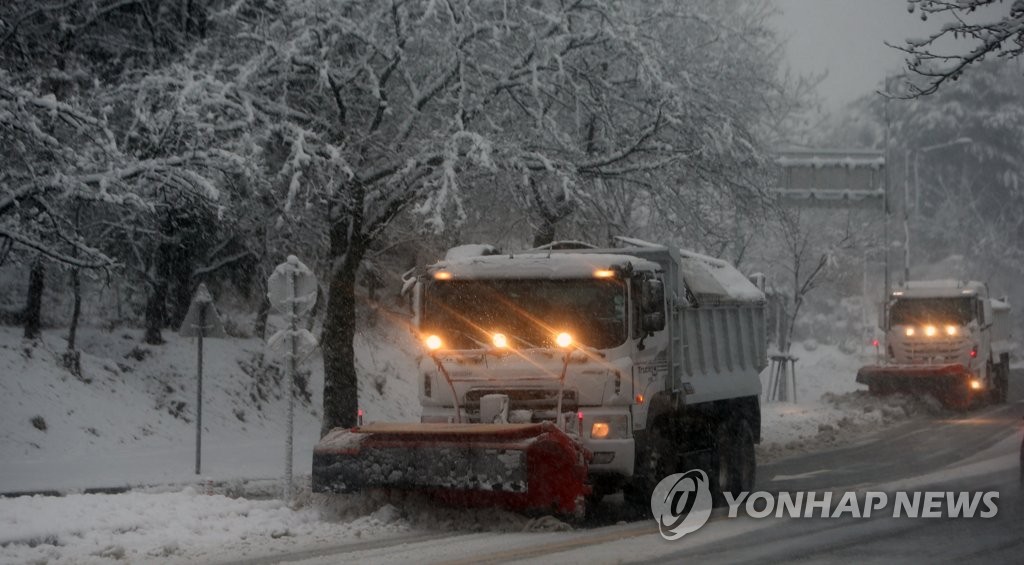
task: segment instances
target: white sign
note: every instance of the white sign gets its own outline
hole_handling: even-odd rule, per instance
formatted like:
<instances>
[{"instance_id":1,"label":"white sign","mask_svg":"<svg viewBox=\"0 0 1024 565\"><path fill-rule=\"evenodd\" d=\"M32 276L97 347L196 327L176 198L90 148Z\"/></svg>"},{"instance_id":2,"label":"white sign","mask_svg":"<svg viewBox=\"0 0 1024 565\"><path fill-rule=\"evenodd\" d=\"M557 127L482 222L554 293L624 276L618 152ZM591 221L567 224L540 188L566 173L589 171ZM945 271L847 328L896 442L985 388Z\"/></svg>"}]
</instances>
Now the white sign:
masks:
<instances>
[{"instance_id":1,"label":"white sign","mask_svg":"<svg viewBox=\"0 0 1024 565\"><path fill-rule=\"evenodd\" d=\"M287 357L293 354L293 342L294 344L294 354L298 359L302 359L312 353L318 343L315 337L310 331L300 328L295 330L288 329L284 329L274 333L268 340L268 348Z\"/></svg>"},{"instance_id":2,"label":"white sign","mask_svg":"<svg viewBox=\"0 0 1024 565\"><path fill-rule=\"evenodd\" d=\"M215 306L211 295L204 284L200 282L184 320L179 330L179 334L183 337L195 337L200 336L200 328L202 328L202 337L222 338L226 336L223 325Z\"/></svg>"},{"instance_id":3,"label":"white sign","mask_svg":"<svg viewBox=\"0 0 1024 565\"><path fill-rule=\"evenodd\" d=\"M315 275L295 255L290 255L286 262L277 266L268 281L268 299L275 310L284 315L304 316L312 309L316 302L318 285Z\"/></svg>"}]
</instances>

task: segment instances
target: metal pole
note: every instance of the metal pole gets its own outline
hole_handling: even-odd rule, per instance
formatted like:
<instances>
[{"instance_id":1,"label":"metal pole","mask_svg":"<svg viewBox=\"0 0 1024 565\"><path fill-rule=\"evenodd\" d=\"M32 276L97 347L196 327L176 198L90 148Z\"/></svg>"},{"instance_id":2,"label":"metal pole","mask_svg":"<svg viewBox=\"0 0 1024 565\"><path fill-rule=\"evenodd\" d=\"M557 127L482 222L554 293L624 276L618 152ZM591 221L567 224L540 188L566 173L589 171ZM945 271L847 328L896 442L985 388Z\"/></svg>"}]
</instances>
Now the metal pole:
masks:
<instances>
[{"instance_id":1,"label":"metal pole","mask_svg":"<svg viewBox=\"0 0 1024 565\"><path fill-rule=\"evenodd\" d=\"M202 369L203 365L203 338L205 329L206 309L206 303L200 303L199 324L197 342L197 369L196 436L195 473L198 476L201 472L201 442L202 420L202 399L203 377Z\"/></svg>"},{"instance_id":2,"label":"metal pole","mask_svg":"<svg viewBox=\"0 0 1024 565\"><path fill-rule=\"evenodd\" d=\"M903 215L904 241L904 276L903 280L905 284L910 278L910 238L909 215L909 184L908 180L909 174L909 151L905 156L904 168Z\"/></svg>"},{"instance_id":3,"label":"metal pole","mask_svg":"<svg viewBox=\"0 0 1024 565\"><path fill-rule=\"evenodd\" d=\"M286 502L291 500L292 496L293 468L293 443L294 421L294 402L293 393L297 360L297 339L296 334L298 322L298 316L296 308L296 272L294 268L289 273L291 293L291 313L290 328L292 333L289 363L289 374L288 385L286 394L288 410L287 417L287 428L286 449L287 453L284 497Z\"/></svg>"},{"instance_id":4,"label":"metal pole","mask_svg":"<svg viewBox=\"0 0 1024 565\"><path fill-rule=\"evenodd\" d=\"M884 140L884 155L885 159L883 183L883 212L884 216L883 237L884 267L884 280L883 303L887 300L889 295L891 286L889 266L889 183L890 174L889 157L890 123L889 97L887 92L884 103L884 117L885 121ZM886 90L888 91L890 77L886 76L885 83Z\"/></svg>"},{"instance_id":5,"label":"metal pole","mask_svg":"<svg viewBox=\"0 0 1024 565\"><path fill-rule=\"evenodd\" d=\"M913 165L914 187L914 210L916 214L920 210L920 194L918 169L919 157L920 151L913 151Z\"/></svg>"},{"instance_id":6,"label":"metal pole","mask_svg":"<svg viewBox=\"0 0 1024 565\"><path fill-rule=\"evenodd\" d=\"M869 321L868 310L870 300L868 288L868 250L865 249L863 258L862 289L862 325L864 329L862 336L862 355L867 356L868 338L874 335L874 332Z\"/></svg>"}]
</instances>

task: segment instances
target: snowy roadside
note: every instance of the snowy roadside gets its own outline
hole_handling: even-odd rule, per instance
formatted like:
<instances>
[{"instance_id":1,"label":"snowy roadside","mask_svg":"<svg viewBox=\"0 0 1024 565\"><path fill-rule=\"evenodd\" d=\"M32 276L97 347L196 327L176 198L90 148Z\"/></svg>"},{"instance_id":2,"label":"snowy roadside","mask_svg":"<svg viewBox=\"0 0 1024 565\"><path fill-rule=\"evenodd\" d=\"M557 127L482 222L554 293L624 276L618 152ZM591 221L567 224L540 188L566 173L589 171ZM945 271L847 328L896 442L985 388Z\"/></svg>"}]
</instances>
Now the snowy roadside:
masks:
<instances>
[{"instance_id":1,"label":"snowy roadside","mask_svg":"<svg viewBox=\"0 0 1024 565\"><path fill-rule=\"evenodd\" d=\"M177 492L71 495L64 497L33 496L0 501L0 563L84 563L140 562L168 564L246 560L288 553L414 534L495 533L525 533L569 531L573 528L553 517L530 518L510 512L491 509L440 508L428 498L411 495L344 495L332 498L305 495L291 508L279 500L253 500L201 493L190 487Z\"/></svg>"},{"instance_id":2,"label":"snowy roadside","mask_svg":"<svg viewBox=\"0 0 1024 565\"><path fill-rule=\"evenodd\" d=\"M865 387L856 383L855 378L858 368L864 364L859 356L845 354L832 346L817 345L812 341L794 345L792 352L797 358L797 402L762 402L762 441L757 450L759 463L769 463L789 456L847 445L864 440L874 433L911 418L945 414L945 409L933 398L898 395L879 397L868 394ZM767 388L766 375L762 375L763 386Z\"/></svg>"},{"instance_id":3,"label":"snowy roadside","mask_svg":"<svg viewBox=\"0 0 1024 565\"><path fill-rule=\"evenodd\" d=\"M118 562L177 563L209 562L258 556L370 537L380 539L408 531L409 527L389 506L343 522L325 521L315 507L292 510L279 500L255 500L197 493L195 489L188 488L176 493L129 493L114 495L71 495L64 497L21 497L0 502L0 563L103 563Z\"/></svg>"}]
</instances>

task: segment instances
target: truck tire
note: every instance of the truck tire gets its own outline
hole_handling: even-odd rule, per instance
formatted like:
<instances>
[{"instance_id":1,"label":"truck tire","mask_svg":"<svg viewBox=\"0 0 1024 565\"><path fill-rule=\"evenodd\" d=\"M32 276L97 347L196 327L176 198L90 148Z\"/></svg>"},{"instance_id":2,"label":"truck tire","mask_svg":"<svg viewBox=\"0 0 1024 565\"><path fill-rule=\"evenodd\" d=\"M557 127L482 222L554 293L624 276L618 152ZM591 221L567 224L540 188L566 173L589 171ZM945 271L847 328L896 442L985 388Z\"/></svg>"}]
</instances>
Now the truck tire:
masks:
<instances>
[{"instance_id":1,"label":"truck tire","mask_svg":"<svg viewBox=\"0 0 1024 565\"><path fill-rule=\"evenodd\" d=\"M756 455L753 436L750 426L746 419L735 418L720 423L716 436L713 461L712 490L715 506L722 506L726 504L725 493L729 493L734 501L743 492L752 492L756 478Z\"/></svg>"},{"instance_id":2,"label":"truck tire","mask_svg":"<svg viewBox=\"0 0 1024 565\"><path fill-rule=\"evenodd\" d=\"M632 479L623 487L623 492L625 503L635 511L649 512L651 501L651 496L656 486L665 476L682 471L678 468L678 463L681 459L679 451L680 446L677 442L673 442L670 425L656 425L647 432L648 436L643 449L637 456Z\"/></svg>"},{"instance_id":3,"label":"truck tire","mask_svg":"<svg viewBox=\"0 0 1024 565\"><path fill-rule=\"evenodd\" d=\"M992 402L996 404L1005 404L1008 399L1009 364L1007 359L1003 358L999 364L995 366L995 370L993 376L993 387Z\"/></svg>"}]
</instances>

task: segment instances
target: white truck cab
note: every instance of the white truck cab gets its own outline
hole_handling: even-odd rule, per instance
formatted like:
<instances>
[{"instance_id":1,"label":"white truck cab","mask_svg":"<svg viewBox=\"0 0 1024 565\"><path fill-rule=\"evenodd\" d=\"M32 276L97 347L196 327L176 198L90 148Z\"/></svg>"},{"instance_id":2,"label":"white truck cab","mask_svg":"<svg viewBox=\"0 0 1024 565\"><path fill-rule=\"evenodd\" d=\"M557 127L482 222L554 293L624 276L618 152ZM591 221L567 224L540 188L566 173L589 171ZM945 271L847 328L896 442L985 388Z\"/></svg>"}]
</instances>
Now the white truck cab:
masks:
<instances>
[{"instance_id":1,"label":"white truck cab","mask_svg":"<svg viewBox=\"0 0 1024 565\"><path fill-rule=\"evenodd\" d=\"M413 294L415 326L425 346L419 380L423 423L554 422L577 436L593 455L589 468L598 495L622 487L648 500L650 489L667 474L684 471L702 461L720 490L738 491L753 486L753 444L760 439L759 374L765 365L764 293L729 264L715 259L638 240L622 240L623 247L600 249L580 244L554 246L568 248L473 256L460 253L426 268L417 278Z\"/></svg>"}]
</instances>

